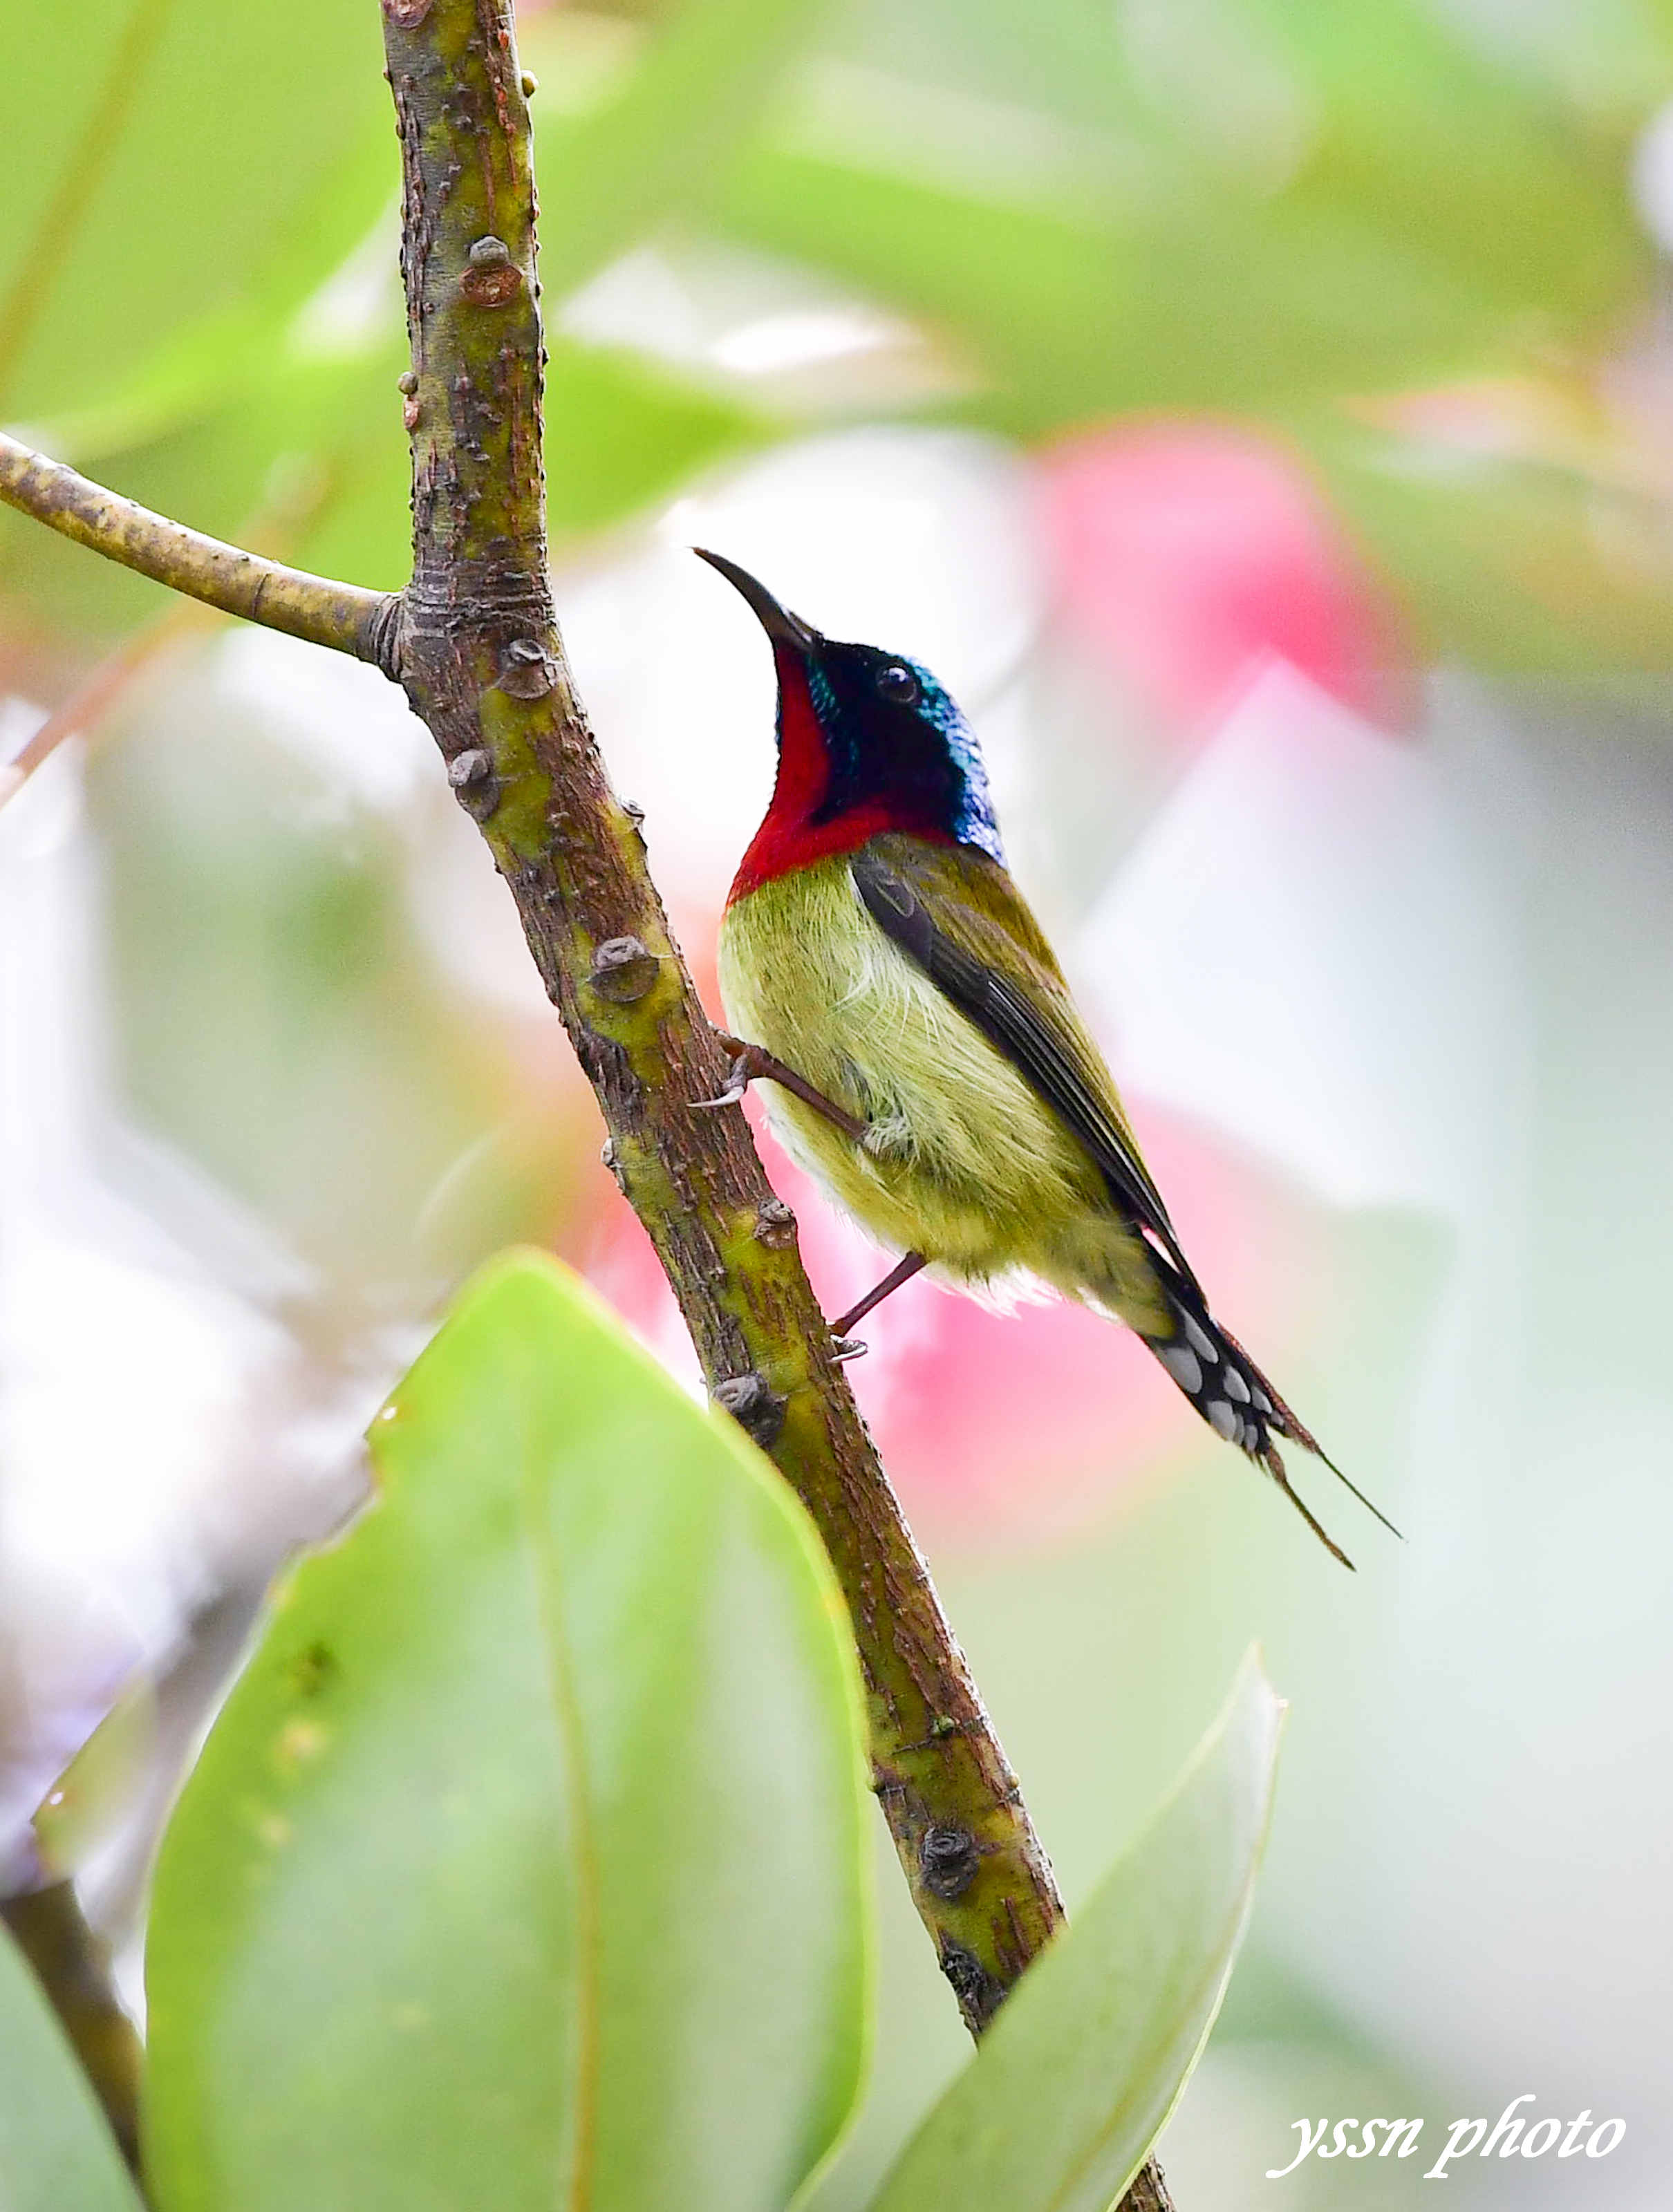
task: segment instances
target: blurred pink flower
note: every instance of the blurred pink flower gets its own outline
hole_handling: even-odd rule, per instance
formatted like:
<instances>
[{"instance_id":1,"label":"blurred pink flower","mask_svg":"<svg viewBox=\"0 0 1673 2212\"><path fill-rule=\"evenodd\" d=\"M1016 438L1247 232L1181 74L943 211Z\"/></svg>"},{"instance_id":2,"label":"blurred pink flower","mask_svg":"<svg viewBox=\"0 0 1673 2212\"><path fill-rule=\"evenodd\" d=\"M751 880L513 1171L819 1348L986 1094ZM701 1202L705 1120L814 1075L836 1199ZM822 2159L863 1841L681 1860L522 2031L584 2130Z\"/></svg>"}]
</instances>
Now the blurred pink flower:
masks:
<instances>
[{"instance_id":1,"label":"blurred pink flower","mask_svg":"<svg viewBox=\"0 0 1673 2212\"><path fill-rule=\"evenodd\" d=\"M1089 433L1056 446L1040 462L1047 539L1056 553L1060 602L1074 626L1171 717L1194 732L1207 728L1266 659L1281 658L1348 705L1388 727L1406 720L1408 651L1399 612L1356 550L1306 463L1274 436L1214 421L1159 420Z\"/></svg>"}]
</instances>

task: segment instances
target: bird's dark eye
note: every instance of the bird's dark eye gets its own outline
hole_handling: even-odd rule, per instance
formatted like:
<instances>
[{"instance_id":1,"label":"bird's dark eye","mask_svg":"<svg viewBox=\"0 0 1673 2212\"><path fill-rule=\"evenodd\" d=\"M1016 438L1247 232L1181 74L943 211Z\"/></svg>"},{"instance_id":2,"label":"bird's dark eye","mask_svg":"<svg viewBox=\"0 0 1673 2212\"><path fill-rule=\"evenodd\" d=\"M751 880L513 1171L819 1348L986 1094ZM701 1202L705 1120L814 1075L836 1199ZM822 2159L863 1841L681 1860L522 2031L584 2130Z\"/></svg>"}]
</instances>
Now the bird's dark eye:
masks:
<instances>
[{"instance_id":1,"label":"bird's dark eye","mask_svg":"<svg viewBox=\"0 0 1673 2212\"><path fill-rule=\"evenodd\" d=\"M893 702L910 705L916 702L920 696L920 687L917 678L909 667L897 662L885 665L877 673L874 684L879 695Z\"/></svg>"}]
</instances>

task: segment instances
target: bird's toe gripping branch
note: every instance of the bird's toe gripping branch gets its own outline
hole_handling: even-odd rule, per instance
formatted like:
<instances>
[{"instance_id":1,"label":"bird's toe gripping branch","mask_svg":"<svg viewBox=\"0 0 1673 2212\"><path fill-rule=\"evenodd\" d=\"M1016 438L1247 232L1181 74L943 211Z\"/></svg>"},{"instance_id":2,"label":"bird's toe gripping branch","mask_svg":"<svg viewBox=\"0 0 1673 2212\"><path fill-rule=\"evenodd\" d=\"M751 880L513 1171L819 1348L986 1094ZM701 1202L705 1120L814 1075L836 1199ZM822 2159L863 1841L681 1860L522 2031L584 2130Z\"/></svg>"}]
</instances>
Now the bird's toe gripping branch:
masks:
<instances>
[{"instance_id":1,"label":"bird's toe gripping branch","mask_svg":"<svg viewBox=\"0 0 1673 2212\"><path fill-rule=\"evenodd\" d=\"M715 1098L693 1102L698 1109L709 1109L741 1103L751 1080L770 1080L790 1091L855 1142L863 1145L870 1133L869 1125L836 1104L785 1064L758 1046L722 1034L721 1041L731 1052L727 1089ZM864 1356L865 1345L849 1341L847 1332L928 1264L924 1255L910 1251L874 1288L830 1326L839 1361Z\"/></svg>"},{"instance_id":2,"label":"bird's toe gripping branch","mask_svg":"<svg viewBox=\"0 0 1673 2212\"><path fill-rule=\"evenodd\" d=\"M855 1142L863 1144L868 1133L868 1125L825 1097L794 1070L760 1047L721 1033L719 1041L732 1053L727 1089L715 1098L693 1102L694 1106L706 1109L740 1104L751 1081L770 1080L786 1089Z\"/></svg>"}]
</instances>

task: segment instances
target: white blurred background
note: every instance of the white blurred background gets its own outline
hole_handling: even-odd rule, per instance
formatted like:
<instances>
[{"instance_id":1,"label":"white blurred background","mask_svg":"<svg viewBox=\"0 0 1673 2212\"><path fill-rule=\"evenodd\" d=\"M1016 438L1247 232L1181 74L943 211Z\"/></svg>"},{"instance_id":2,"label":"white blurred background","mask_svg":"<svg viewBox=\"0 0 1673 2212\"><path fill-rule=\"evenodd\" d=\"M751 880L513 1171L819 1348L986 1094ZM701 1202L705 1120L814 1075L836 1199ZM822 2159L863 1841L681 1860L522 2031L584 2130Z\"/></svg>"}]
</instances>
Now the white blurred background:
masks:
<instances>
[{"instance_id":1,"label":"white blurred background","mask_svg":"<svg viewBox=\"0 0 1673 2212\"><path fill-rule=\"evenodd\" d=\"M748 611L686 549L724 550L831 633L926 660L969 711L986 749L1015 873L1057 943L1216 1309L1403 1531L1395 1542L1321 1468L1300 1474L1359 1567L1347 1577L1128 1340L1056 1307L998 1317L915 1284L869 1324L852 1373L1074 1904L1165 1787L1255 1638L1293 1705L1278 1814L1251 1942L1204 2065L1162 2146L1183 2212L1405 2204L1459 2116L1626 2121L1602 2160L1464 2159L1451 2189L1484 2212L1663 2212L1673 2180L1664 2019L1673 1934L1673 607L1663 303L1671 63L1633 10L1452 10L1487 56L1588 121L1635 261L1626 306L1503 311L1478 359L1454 334L1421 364L1374 349L1318 375L1352 395L1329 435L1389 441L1363 468L1264 387L1245 407L1195 353L1122 368L1097 405L1004 352L1010 308L961 321L951 286L918 307L858 246L794 249L732 210L558 282L554 479L562 495L565 346L687 381L690 406L750 412L643 493L560 515L557 592L577 678L618 789L643 809L652 867L714 1005L715 921L771 782L771 672ZM132 1927L148 1831L275 1565L363 1494L360 1431L463 1274L512 1239L553 1245L689 1377L694 1366L648 1252L597 1161L599 1129L508 902L423 731L371 672L259 632L155 632L86 732L57 750L0 811L0 1852L25 1881L29 1814L113 1700L125 1715L82 1802L62 1809L52 1847L119 1932ZM935 34L915 15L867 77L850 52L809 64L780 137L808 157L867 131L866 174L958 172L983 207L1105 189L1094 124L1047 106L1037 83L1001 105L994 27ZM883 1845L881 2031L872 2101L818 2211L844 2212L957 2062L963 2039ZM1198 90L1278 234L1341 95L1372 137L1381 60L1286 106L1261 74ZM386 415L386 228L291 334L314 365L374 357ZM0 759L18 756L88 655L53 656L20 616L0 658ZM1421 2116L1425 2155L1293 2172L1293 2121ZM872 1278L875 1259L775 1154L834 1311ZM614 84L644 26L528 11L584 86ZM879 84L945 68L909 155ZM58 574L14 535L0 544L0 616ZM1196 49L1151 10L1121 14L1160 82ZM1305 317L1287 263L1258 265L1275 326ZM1451 176L1404 208L1402 241L1470 187ZM1561 180L1538 201L1542 239L1562 229Z\"/></svg>"}]
</instances>

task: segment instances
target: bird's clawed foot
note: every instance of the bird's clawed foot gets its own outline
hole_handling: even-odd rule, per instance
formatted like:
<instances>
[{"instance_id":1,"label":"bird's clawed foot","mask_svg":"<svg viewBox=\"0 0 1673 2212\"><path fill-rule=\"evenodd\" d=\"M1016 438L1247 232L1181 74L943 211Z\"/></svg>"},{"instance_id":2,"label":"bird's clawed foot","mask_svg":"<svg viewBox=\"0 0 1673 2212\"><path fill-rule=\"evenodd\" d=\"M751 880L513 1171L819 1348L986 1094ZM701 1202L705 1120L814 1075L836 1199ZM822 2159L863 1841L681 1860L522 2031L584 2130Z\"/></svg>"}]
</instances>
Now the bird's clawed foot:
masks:
<instances>
[{"instance_id":1,"label":"bird's clawed foot","mask_svg":"<svg viewBox=\"0 0 1673 2212\"><path fill-rule=\"evenodd\" d=\"M741 1103L751 1081L770 1080L786 1089L856 1142L864 1143L869 1126L830 1100L792 1069L758 1046L720 1033L720 1042L732 1051L727 1090L715 1098L692 1102L699 1109L713 1109Z\"/></svg>"},{"instance_id":2,"label":"bird's clawed foot","mask_svg":"<svg viewBox=\"0 0 1673 2212\"><path fill-rule=\"evenodd\" d=\"M751 1079L763 1071L751 1067L749 1052L747 1048L733 1056L728 1066L727 1088L715 1097L691 1102L695 1109L706 1110L742 1104Z\"/></svg>"}]
</instances>

